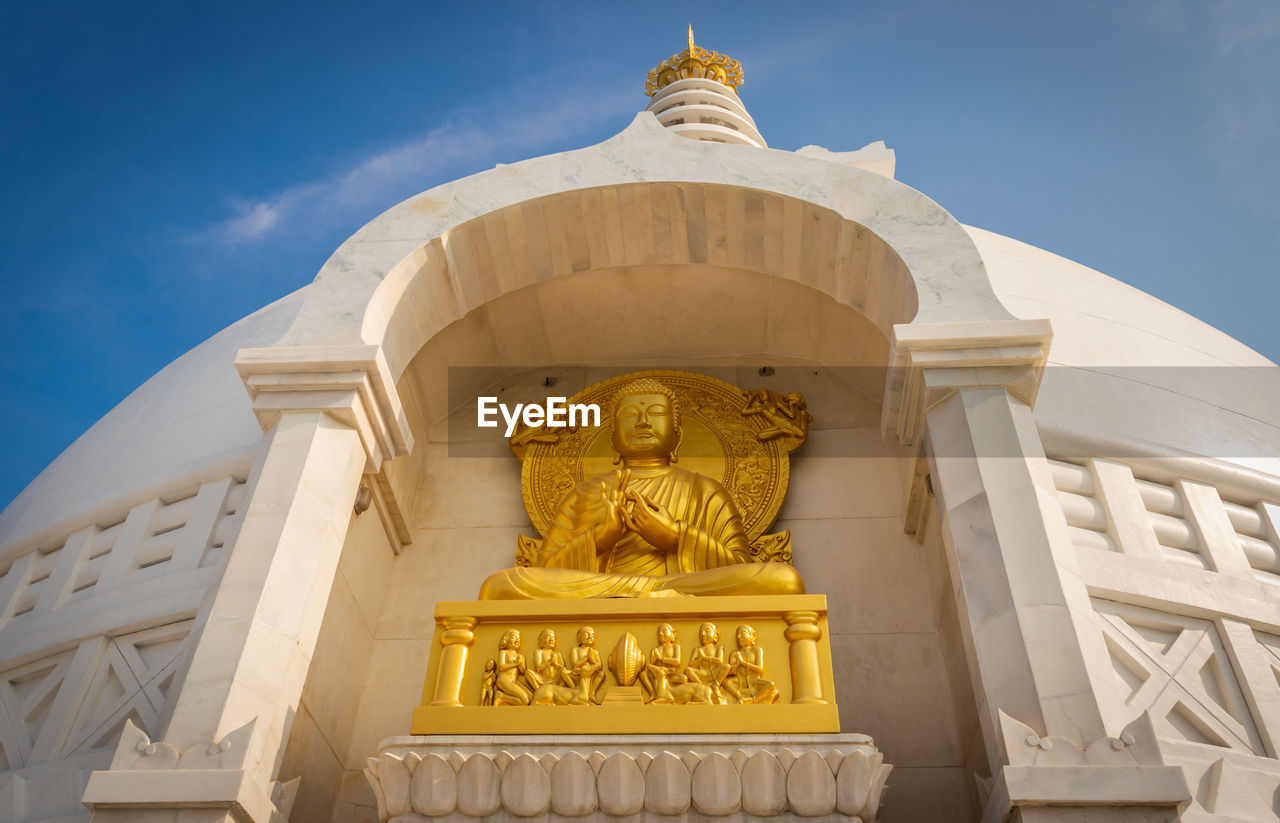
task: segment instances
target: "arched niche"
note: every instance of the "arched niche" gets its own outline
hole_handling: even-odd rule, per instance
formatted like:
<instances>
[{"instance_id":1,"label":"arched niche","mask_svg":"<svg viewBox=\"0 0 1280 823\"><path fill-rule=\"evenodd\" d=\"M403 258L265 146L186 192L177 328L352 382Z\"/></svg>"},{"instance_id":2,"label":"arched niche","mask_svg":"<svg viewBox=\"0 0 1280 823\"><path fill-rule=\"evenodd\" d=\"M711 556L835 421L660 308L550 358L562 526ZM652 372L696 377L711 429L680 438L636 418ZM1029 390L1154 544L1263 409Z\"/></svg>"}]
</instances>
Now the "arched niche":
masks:
<instances>
[{"instance_id":1,"label":"arched niche","mask_svg":"<svg viewBox=\"0 0 1280 823\"><path fill-rule=\"evenodd\" d=\"M396 381L407 363L435 332L493 298L538 281L587 270L649 264L703 264L733 266L803 283L868 316L887 337L893 325L1006 321L1013 318L996 298L977 247L957 221L929 198L896 180L859 168L787 152L686 140L660 126L650 113L640 113L628 128L599 145L506 165L430 189L384 212L341 245L318 273L291 328L276 345L282 349L333 346L376 346Z\"/></svg>"},{"instance_id":2,"label":"arched niche","mask_svg":"<svg viewBox=\"0 0 1280 823\"><path fill-rule=\"evenodd\" d=\"M474 396L502 392L504 402L540 402L548 394L568 395L619 371L653 368L687 368L710 372L743 387L772 386L780 391L825 392L818 385L842 385L818 427L878 426L889 340L866 316L810 286L743 268L705 264L654 264L596 269L540 281L493 299L439 330L414 356L401 377L401 395L417 395L409 418L417 439L445 440L444 422L451 414L474 415ZM764 366L777 373L762 377Z\"/></svg>"},{"instance_id":3,"label":"arched niche","mask_svg":"<svg viewBox=\"0 0 1280 823\"><path fill-rule=\"evenodd\" d=\"M672 315L708 304L731 304L745 293L769 288L772 279L799 283L866 317L887 340L895 324L909 322L917 313L918 299L914 281L901 257L878 234L828 208L773 192L724 185L661 182L625 184L560 192L499 209L460 225L419 248L390 273L370 303L361 332L367 342L379 342L391 373L397 376L432 336L457 319L512 292L559 278L648 267L651 277L663 268L684 272L656 293L635 293L603 276L597 286L611 293L612 303L584 308L579 291L538 303L542 312L607 348L614 316L624 312L652 312L649 329L667 329L669 341L680 340L686 349L663 353L687 357L701 356L698 331L712 322L691 317L676 323ZM713 290L696 272L713 269L748 273L756 277L719 279ZM756 317L722 318L747 336ZM526 348L529 365L557 353Z\"/></svg>"},{"instance_id":4,"label":"arched niche","mask_svg":"<svg viewBox=\"0 0 1280 823\"><path fill-rule=\"evenodd\" d=\"M405 369L398 386L419 451L407 464L415 466L416 502L406 499L406 517L417 528L506 526L525 521L520 495L519 464L512 456L500 431L474 427L476 395L497 395L505 403L542 402L548 394L568 395L617 373L648 368L683 368L710 374L742 387L803 392L814 416L812 446L804 453L828 469L868 475L868 484L898 485L897 448L883 443L878 430L889 340L866 316L813 287L745 269L705 264L655 264L591 270L537 282L493 299L440 330L418 352ZM483 494L493 508L472 521L461 515L470 508L463 498ZM826 459L864 456L882 458L868 461Z\"/></svg>"}]
</instances>

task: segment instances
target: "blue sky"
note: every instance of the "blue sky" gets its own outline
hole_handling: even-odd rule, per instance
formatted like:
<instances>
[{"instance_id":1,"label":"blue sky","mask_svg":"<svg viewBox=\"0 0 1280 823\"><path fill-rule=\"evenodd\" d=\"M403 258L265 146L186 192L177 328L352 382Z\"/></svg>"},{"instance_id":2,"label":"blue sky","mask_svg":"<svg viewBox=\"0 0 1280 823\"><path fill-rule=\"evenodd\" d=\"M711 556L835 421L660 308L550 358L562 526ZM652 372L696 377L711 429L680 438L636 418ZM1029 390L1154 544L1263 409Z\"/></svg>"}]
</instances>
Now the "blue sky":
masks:
<instances>
[{"instance_id":1,"label":"blue sky","mask_svg":"<svg viewBox=\"0 0 1280 823\"><path fill-rule=\"evenodd\" d=\"M4 286L0 423L10 435L0 479L0 505L12 498L59 452L155 371L224 326L308 282L337 244L385 208L433 185L507 162L596 143L621 130L643 105L646 70L684 46L686 23L693 22L699 43L742 60L747 75L741 96L771 147L790 150L810 143L845 151L882 138L898 153L898 178L929 195L961 220L1062 254L1155 294L1280 361L1276 313L1280 292L1280 4L1270 0L1124 0L1073 2L973 2L661 4L494 3L450 6L421 2L301 3L48 2L0 6L0 210Z\"/></svg>"}]
</instances>

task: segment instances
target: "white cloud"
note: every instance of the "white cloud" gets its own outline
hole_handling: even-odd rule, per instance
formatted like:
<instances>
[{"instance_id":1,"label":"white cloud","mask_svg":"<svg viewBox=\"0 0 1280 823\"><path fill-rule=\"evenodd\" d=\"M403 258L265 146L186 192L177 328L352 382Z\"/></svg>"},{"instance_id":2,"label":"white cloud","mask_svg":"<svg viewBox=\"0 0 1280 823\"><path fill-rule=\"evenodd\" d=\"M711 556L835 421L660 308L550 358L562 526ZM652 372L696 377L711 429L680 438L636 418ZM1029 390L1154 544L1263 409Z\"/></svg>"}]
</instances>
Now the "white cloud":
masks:
<instances>
[{"instance_id":1,"label":"white cloud","mask_svg":"<svg viewBox=\"0 0 1280 823\"><path fill-rule=\"evenodd\" d=\"M265 234L278 224L281 212L281 202L246 202L237 207L238 215L219 223L226 238L234 242L242 242L257 239Z\"/></svg>"},{"instance_id":2,"label":"white cloud","mask_svg":"<svg viewBox=\"0 0 1280 823\"><path fill-rule=\"evenodd\" d=\"M625 126L625 114L644 105L633 91L602 93L598 90L575 89L535 111L517 111L504 118L459 116L423 134L372 154L344 170L320 179L301 182L279 191L254 198L239 198L232 204L233 214L197 231L194 238L227 249L255 246L323 227L345 224L354 226L391 203L431 185L459 176L460 171L475 171L477 163L511 157L517 160L613 121ZM508 112L510 107L494 105L489 111Z\"/></svg>"}]
</instances>

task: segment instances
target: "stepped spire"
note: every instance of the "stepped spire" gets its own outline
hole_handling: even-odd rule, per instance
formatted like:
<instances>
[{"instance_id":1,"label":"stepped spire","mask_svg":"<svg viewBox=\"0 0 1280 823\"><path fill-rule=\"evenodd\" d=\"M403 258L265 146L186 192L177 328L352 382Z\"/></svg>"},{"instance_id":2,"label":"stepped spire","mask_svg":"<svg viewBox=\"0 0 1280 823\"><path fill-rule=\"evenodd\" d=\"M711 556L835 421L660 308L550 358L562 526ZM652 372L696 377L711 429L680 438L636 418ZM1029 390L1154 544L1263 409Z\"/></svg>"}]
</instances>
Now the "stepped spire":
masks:
<instances>
[{"instance_id":1,"label":"stepped spire","mask_svg":"<svg viewBox=\"0 0 1280 823\"><path fill-rule=\"evenodd\" d=\"M645 86L646 94L653 98L646 110L654 113L663 125L690 139L747 145L763 148L767 146L738 96L737 90L744 82L741 63L728 56L695 45L691 23L688 29L688 48L662 62L648 73Z\"/></svg>"}]
</instances>

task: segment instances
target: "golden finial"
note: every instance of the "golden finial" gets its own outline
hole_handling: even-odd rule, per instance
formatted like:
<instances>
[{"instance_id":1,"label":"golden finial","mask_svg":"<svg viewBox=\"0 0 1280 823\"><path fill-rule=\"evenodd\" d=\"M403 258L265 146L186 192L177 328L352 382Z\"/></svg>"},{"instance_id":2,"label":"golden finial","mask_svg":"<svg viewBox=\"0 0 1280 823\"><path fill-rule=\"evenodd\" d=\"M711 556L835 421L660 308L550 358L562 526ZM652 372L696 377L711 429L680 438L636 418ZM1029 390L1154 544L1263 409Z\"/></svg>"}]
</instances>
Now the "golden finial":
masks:
<instances>
[{"instance_id":1,"label":"golden finial","mask_svg":"<svg viewBox=\"0 0 1280 823\"><path fill-rule=\"evenodd\" d=\"M743 72L740 62L729 57L696 45L694 41L692 25L688 25L688 49L669 58L650 71L646 79L646 94L652 96L659 90L678 80L693 78L703 78L717 81L735 92L744 83Z\"/></svg>"}]
</instances>

